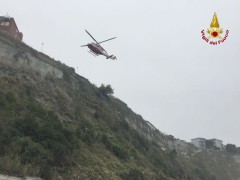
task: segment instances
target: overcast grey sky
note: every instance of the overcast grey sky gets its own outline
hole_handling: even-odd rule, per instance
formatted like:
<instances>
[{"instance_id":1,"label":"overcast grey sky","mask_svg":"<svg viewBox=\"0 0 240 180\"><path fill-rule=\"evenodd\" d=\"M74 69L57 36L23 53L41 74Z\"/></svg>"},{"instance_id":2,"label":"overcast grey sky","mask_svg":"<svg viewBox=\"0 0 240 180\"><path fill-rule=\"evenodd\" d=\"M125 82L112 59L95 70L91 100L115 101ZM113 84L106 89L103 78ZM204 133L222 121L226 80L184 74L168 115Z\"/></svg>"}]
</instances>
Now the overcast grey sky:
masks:
<instances>
[{"instance_id":1,"label":"overcast grey sky","mask_svg":"<svg viewBox=\"0 0 240 180\"><path fill-rule=\"evenodd\" d=\"M102 83L111 84L114 89L115 96L127 103L130 108L137 113L142 115L144 119L149 121L161 131L187 141L194 137L217 138L223 140L224 144L233 143L240 146L240 45L240 0L234 0L137 0L83 0L70 0L66 1L52 0L20 0L1 0L1 15L8 14L15 19L19 29L24 35L24 42L36 49L41 51L41 43L44 43L43 52L54 58L76 69L77 73L85 77L98 86ZM201 30L209 28L214 12L217 13L220 26L224 31L229 30L229 36L223 44L215 46L208 44L201 39ZM79 46L93 41L85 32L86 28L97 40L101 41L116 36L117 39L104 43L103 46L109 53L117 56L117 61L107 60L103 57L94 57L89 54L87 49Z\"/></svg>"}]
</instances>

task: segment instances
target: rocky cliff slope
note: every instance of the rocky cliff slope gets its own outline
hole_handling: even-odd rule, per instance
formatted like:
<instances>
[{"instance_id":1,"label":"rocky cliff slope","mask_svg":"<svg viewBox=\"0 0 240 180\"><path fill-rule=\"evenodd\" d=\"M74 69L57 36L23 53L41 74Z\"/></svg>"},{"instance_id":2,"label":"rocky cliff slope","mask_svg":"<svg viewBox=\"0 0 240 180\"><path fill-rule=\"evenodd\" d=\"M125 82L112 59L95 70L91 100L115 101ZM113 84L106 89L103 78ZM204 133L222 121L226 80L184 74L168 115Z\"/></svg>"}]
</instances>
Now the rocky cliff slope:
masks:
<instances>
[{"instance_id":1,"label":"rocky cliff slope","mask_svg":"<svg viewBox=\"0 0 240 180\"><path fill-rule=\"evenodd\" d=\"M134 112L123 102L106 91L105 87L99 88L90 83L87 79L76 74L73 69L35 50L0 33L0 173L21 176L38 176L47 179L143 179L201 180L235 180L240 179L240 164L238 155L212 150L200 150L185 142L168 135L164 135L150 123Z\"/></svg>"}]
</instances>

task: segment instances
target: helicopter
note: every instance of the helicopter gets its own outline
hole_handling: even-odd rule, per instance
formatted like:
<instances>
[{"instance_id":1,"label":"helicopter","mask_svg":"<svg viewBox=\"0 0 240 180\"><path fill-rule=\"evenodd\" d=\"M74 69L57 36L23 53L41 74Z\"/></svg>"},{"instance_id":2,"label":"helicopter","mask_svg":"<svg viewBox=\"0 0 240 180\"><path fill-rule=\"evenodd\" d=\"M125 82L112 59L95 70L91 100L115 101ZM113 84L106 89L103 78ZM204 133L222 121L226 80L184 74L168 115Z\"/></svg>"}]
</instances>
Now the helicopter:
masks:
<instances>
[{"instance_id":1,"label":"helicopter","mask_svg":"<svg viewBox=\"0 0 240 180\"><path fill-rule=\"evenodd\" d=\"M90 50L90 52L89 53L95 56L102 55L106 57L106 59L110 59L115 60L117 59L116 56L112 55L109 55L106 51L100 44L102 43L116 38L116 37L111 38L103 41L99 42L86 30L85 29L86 33L96 42L89 43L85 45L80 46L82 47L86 47L87 46Z\"/></svg>"}]
</instances>

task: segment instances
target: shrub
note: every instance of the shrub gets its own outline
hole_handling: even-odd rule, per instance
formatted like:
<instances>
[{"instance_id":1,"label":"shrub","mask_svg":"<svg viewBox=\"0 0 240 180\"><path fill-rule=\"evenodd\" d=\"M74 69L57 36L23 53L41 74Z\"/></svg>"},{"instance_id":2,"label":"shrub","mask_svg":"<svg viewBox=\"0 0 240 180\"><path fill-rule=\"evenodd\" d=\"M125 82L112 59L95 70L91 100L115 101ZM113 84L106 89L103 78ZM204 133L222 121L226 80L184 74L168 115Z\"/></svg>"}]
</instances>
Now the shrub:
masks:
<instances>
[{"instance_id":1,"label":"shrub","mask_svg":"<svg viewBox=\"0 0 240 180\"><path fill-rule=\"evenodd\" d=\"M45 109L37 103L32 99L31 98L28 102L27 106L28 108L31 112L32 117L33 116L40 117L44 118L42 117L46 117L47 113L46 115L47 111L43 110Z\"/></svg>"},{"instance_id":2,"label":"shrub","mask_svg":"<svg viewBox=\"0 0 240 180\"><path fill-rule=\"evenodd\" d=\"M238 151L238 150L235 144L227 144L226 147L226 151L230 153L237 153Z\"/></svg>"},{"instance_id":3,"label":"shrub","mask_svg":"<svg viewBox=\"0 0 240 180\"><path fill-rule=\"evenodd\" d=\"M81 122L80 123L76 130L76 134L78 138L79 138L84 142L89 145L92 145L95 141L95 133L92 125L87 121L83 119L79 121Z\"/></svg>"},{"instance_id":4,"label":"shrub","mask_svg":"<svg viewBox=\"0 0 240 180\"><path fill-rule=\"evenodd\" d=\"M11 92L7 92L5 96L7 101L11 103L16 102L16 98L14 94Z\"/></svg>"},{"instance_id":5,"label":"shrub","mask_svg":"<svg viewBox=\"0 0 240 180\"><path fill-rule=\"evenodd\" d=\"M66 69L62 69L63 75L63 79L68 82L70 82L70 77L69 73Z\"/></svg>"},{"instance_id":6,"label":"shrub","mask_svg":"<svg viewBox=\"0 0 240 180\"><path fill-rule=\"evenodd\" d=\"M0 92L0 110L2 110L11 111L13 108L14 103L16 102L16 98L13 93L9 92L5 93L6 92Z\"/></svg>"},{"instance_id":7,"label":"shrub","mask_svg":"<svg viewBox=\"0 0 240 180\"><path fill-rule=\"evenodd\" d=\"M25 164L31 163L31 162L35 164L42 163L43 158L46 156L45 151L42 146L38 143L34 142L30 137L26 137L26 136L24 137L19 137L15 138L11 144L11 149L17 154L21 157L22 162Z\"/></svg>"},{"instance_id":8,"label":"shrub","mask_svg":"<svg viewBox=\"0 0 240 180\"><path fill-rule=\"evenodd\" d=\"M114 92L111 86L111 85L104 86L106 85L103 84L98 88L101 94L105 96L112 95Z\"/></svg>"},{"instance_id":9,"label":"shrub","mask_svg":"<svg viewBox=\"0 0 240 180\"><path fill-rule=\"evenodd\" d=\"M105 146L115 154L118 158L122 159L126 159L128 156L128 151L122 146L115 142L117 141L109 134L104 134L102 137L102 141Z\"/></svg>"},{"instance_id":10,"label":"shrub","mask_svg":"<svg viewBox=\"0 0 240 180\"><path fill-rule=\"evenodd\" d=\"M139 169L133 168L135 169L131 169L128 174L126 178L126 179L131 180L144 180L145 179L143 174Z\"/></svg>"},{"instance_id":11,"label":"shrub","mask_svg":"<svg viewBox=\"0 0 240 180\"><path fill-rule=\"evenodd\" d=\"M136 131L132 131L131 134L132 132L133 139L133 143L136 148L140 150L143 150L148 151L149 147L150 147L150 143L146 138L141 135Z\"/></svg>"},{"instance_id":12,"label":"shrub","mask_svg":"<svg viewBox=\"0 0 240 180\"><path fill-rule=\"evenodd\" d=\"M170 151L169 155L171 159L175 159L177 155L177 151L174 149Z\"/></svg>"},{"instance_id":13,"label":"shrub","mask_svg":"<svg viewBox=\"0 0 240 180\"><path fill-rule=\"evenodd\" d=\"M53 171L51 166L46 163L47 164L42 165L40 168L40 176L46 180L51 180L53 177Z\"/></svg>"},{"instance_id":14,"label":"shrub","mask_svg":"<svg viewBox=\"0 0 240 180\"><path fill-rule=\"evenodd\" d=\"M211 175L206 169L202 168L197 168L196 167L195 172L200 179L203 180L216 180L215 176Z\"/></svg>"}]
</instances>

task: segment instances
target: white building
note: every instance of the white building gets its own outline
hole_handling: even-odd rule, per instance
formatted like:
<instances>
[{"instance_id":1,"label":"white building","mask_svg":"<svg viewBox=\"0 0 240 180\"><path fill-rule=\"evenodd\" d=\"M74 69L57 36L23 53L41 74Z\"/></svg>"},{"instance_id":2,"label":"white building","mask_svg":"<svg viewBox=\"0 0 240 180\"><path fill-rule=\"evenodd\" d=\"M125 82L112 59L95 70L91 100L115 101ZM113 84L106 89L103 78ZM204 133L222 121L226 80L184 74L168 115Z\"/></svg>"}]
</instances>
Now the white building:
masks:
<instances>
[{"instance_id":1,"label":"white building","mask_svg":"<svg viewBox=\"0 0 240 180\"><path fill-rule=\"evenodd\" d=\"M206 147L205 143L206 139L204 138L193 138L195 139L191 139L191 143L195 146L199 148L205 149Z\"/></svg>"},{"instance_id":2,"label":"white building","mask_svg":"<svg viewBox=\"0 0 240 180\"><path fill-rule=\"evenodd\" d=\"M222 140L215 139L211 139L212 143L213 142L215 147L221 150L223 150L224 149L223 142Z\"/></svg>"},{"instance_id":3,"label":"white building","mask_svg":"<svg viewBox=\"0 0 240 180\"><path fill-rule=\"evenodd\" d=\"M222 140L214 139L208 139L208 140L204 138L193 138L195 139L191 139L191 144L192 144L196 147L203 149L215 149L224 150L225 146L224 148L223 142Z\"/></svg>"}]
</instances>

